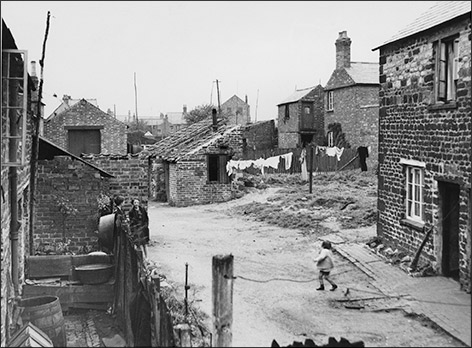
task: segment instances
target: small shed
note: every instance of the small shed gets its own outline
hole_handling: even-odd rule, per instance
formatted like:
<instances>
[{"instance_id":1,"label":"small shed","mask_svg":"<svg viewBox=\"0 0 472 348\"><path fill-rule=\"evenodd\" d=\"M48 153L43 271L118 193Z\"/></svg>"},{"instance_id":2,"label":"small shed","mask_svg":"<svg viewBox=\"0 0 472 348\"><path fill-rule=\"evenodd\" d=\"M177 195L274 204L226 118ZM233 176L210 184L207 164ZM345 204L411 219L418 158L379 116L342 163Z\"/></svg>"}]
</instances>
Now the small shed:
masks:
<instances>
[{"instance_id":1,"label":"small shed","mask_svg":"<svg viewBox=\"0 0 472 348\"><path fill-rule=\"evenodd\" d=\"M142 151L139 155L143 159L148 158L151 166L151 190L154 199L167 202L173 206L185 206L228 201L233 198L231 179L227 172L226 166L229 160L241 157L243 145L241 125L228 125L222 120L214 120L210 118L190 125L186 128L179 131Z\"/></svg>"}]
</instances>

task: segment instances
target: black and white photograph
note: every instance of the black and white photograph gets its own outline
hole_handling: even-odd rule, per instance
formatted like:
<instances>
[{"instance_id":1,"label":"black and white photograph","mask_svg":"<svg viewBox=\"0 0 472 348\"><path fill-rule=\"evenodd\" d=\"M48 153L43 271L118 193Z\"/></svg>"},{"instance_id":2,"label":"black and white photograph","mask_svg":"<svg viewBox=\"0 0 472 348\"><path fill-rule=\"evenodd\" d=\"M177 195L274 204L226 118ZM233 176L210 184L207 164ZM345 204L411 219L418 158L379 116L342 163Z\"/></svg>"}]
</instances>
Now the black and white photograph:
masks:
<instances>
[{"instance_id":1,"label":"black and white photograph","mask_svg":"<svg viewBox=\"0 0 472 348\"><path fill-rule=\"evenodd\" d=\"M1 256L0 347L471 347L472 204L471 1L30 1L2 0L1 199Z\"/></svg>"}]
</instances>

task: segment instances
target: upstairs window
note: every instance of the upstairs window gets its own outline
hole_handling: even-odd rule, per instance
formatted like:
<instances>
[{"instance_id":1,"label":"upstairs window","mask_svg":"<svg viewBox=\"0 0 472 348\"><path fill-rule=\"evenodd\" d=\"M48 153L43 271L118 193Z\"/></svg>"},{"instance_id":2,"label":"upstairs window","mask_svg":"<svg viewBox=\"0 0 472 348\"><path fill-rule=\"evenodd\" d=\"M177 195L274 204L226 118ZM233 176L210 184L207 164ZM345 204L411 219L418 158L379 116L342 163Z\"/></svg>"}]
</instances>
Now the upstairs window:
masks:
<instances>
[{"instance_id":1,"label":"upstairs window","mask_svg":"<svg viewBox=\"0 0 472 348\"><path fill-rule=\"evenodd\" d=\"M327 133L328 147L334 147L334 135L332 131L331 131Z\"/></svg>"},{"instance_id":2,"label":"upstairs window","mask_svg":"<svg viewBox=\"0 0 472 348\"><path fill-rule=\"evenodd\" d=\"M289 104L285 104L285 108L284 121L287 121L290 117L290 111Z\"/></svg>"},{"instance_id":3,"label":"upstairs window","mask_svg":"<svg viewBox=\"0 0 472 348\"><path fill-rule=\"evenodd\" d=\"M1 118L2 138L2 157L4 153L5 155L1 165L6 166L22 166L26 164L25 151L26 143L27 121L27 98L28 94L27 85L27 51L23 50L2 50L2 114Z\"/></svg>"},{"instance_id":4,"label":"upstairs window","mask_svg":"<svg viewBox=\"0 0 472 348\"><path fill-rule=\"evenodd\" d=\"M310 115L311 111L311 108L309 106L305 106L304 111L305 115Z\"/></svg>"},{"instance_id":5,"label":"upstairs window","mask_svg":"<svg viewBox=\"0 0 472 348\"><path fill-rule=\"evenodd\" d=\"M333 91L328 91L327 104L327 110L329 111L333 111L334 109L334 100Z\"/></svg>"},{"instance_id":6,"label":"upstairs window","mask_svg":"<svg viewBox=\"0 0 472 348\"><path fill-rule=\"evenodd\" d=\"M458 76L458 38L456 36L436 41L433 46L435 59L435 83L434 87L435 93L435 101L438 102L449 103L447 102L455 101Z\"/></svg>"},{"instance_id":7,"label":"upstairs window","mask_svg":"<svg viewBox=\"0 0 472 348\"><path fill-rule=\"evenodd\" d=\"M208 181L211 183L230 183L229 177L226 170L226 166L229 159L228 155L208 155L207 161L208 171Z\"/></svg>"}]
</instances>

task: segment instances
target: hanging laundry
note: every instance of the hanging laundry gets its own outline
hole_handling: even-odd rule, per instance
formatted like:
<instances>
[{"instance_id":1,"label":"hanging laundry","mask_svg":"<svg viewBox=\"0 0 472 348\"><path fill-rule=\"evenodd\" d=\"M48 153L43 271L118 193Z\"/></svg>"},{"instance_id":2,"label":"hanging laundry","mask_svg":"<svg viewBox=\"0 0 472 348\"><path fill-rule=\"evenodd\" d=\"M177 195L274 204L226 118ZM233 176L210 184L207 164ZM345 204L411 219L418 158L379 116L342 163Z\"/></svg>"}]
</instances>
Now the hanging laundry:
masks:
<instances>
[{"instance_id":1,"label":"hanging laundry","mask_svg":"<svg viewBox=\"0 0 472 348\"><path fill-rule=\"evenodd\" d=\"M270 167L276 169L277 169L280 161L280 156L274 156L266 159L264 163L264 167Z\"/></svg>"},{"instance_id":2,"label":"hanging laundry","mask_svg":"<svg viewBox=\"0 0 472 348\"><path fill-rule=\"evenodd\" d=\"M293 152L289 152L291 153L284 154L280 156L283 157L285 161L285 169L288 170L291 168L292 159L293 155Z\"/></svg>"},{"instance_id":3,"label":"hanging laundry","mask_svg":"<svg viewBox=\"0 0 472 348\"><path fill-rule=\"evenodd\" d=\"M326 150L326 155L330 156L331 157L337 156L336 155L336 151L335 147L327 147Z\"/></svg>"},{"instance_id":4,"label":"hanging laundry","mask_svg":"<svg viewBox=\"0 0 472 348\"><path fill-rule=\"evenodd\" d=\"M335 147L335 154L337 158L338 161L342 160L341 159L342 154L344 150L344 148L341 148L341 149L337 147Z\"/></svg>"}]
</instances>

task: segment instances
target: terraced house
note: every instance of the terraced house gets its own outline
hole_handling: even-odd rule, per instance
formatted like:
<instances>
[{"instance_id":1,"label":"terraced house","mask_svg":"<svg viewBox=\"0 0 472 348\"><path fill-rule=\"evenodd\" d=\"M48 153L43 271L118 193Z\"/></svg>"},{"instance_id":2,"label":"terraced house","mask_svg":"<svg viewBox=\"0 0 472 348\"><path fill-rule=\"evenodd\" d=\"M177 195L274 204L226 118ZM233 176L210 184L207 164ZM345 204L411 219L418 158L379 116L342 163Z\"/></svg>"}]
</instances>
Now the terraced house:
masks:
<instances>
[{"instance_id":1,"label":"terraced house","mask_svg":"<svg viewBox=\"0 0 472 348\"><path fill-rule=\"evenodd\" d=\"M471 134L472 130L471 109L471 4L467 1L439 2L411 24L376 49L380 54L380 77L378 209L379 213L377 235L402 249L415 253L423 242L422 258L433 262L439 274L457 280L462 288L470 293L471 263L471 226L472 204L471 195L472 169Z\"/></svg>"}]
</instances>

